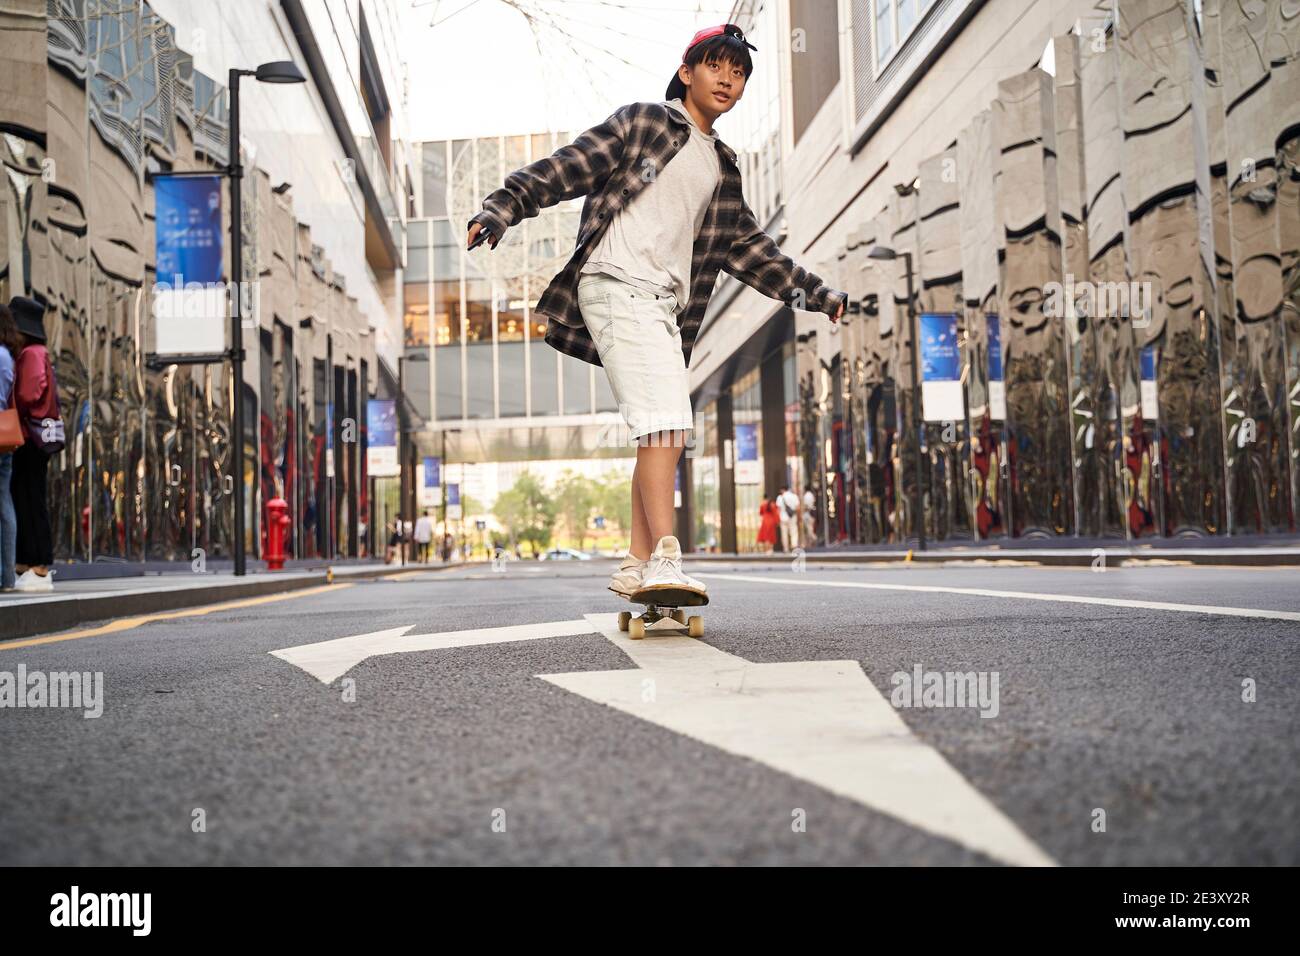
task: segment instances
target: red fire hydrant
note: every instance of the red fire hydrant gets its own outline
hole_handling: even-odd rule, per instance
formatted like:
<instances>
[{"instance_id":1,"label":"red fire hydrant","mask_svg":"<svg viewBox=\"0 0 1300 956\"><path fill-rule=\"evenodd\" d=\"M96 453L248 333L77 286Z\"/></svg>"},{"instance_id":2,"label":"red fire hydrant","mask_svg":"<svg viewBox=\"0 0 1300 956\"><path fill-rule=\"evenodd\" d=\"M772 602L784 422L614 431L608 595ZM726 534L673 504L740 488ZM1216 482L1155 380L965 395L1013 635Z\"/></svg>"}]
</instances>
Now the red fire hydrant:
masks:
<instances>
[{"instance_id":1,"label":"red fire hydrant","mask_svg":"<svg viewBox=\"0 0 1300 956\"><path fill-rule=\"evenodd\" d=\"M286 557L285 552L285 541L290 523L287 502L281 498L276 498L267 502L267 552L265 558L268 570L279 570L283 568Z\"/></svg>"}]
</instances>

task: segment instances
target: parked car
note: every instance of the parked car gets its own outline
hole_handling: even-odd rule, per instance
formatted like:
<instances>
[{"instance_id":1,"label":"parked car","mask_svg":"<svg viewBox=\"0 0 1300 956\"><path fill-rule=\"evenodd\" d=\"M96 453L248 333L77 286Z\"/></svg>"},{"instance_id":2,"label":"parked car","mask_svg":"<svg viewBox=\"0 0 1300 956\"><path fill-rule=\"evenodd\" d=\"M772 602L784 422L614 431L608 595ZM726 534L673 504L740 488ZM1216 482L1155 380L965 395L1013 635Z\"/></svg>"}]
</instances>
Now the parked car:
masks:
<instances>
[{"instance_id":1,"label":"parked car","mask_svg":"<svg viewBox=\"0 0 1300 956\"><path fill-rule=\"evenodd\" d=\"M556 548L545 552L540 555L540 560L559 560L563 561L574 560L591 560L592 558L590 554L575 549L567 548Z\"/></svg>"}]
</instances>

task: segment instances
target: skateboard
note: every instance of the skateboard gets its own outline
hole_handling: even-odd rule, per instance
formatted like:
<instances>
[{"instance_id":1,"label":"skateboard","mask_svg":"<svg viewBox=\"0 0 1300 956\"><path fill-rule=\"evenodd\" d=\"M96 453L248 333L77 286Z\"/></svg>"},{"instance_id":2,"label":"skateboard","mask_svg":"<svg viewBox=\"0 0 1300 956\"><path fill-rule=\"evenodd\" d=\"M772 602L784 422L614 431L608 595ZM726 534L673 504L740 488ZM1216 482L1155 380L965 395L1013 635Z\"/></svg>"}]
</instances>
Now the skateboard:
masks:
<instances>
[{"instance_id":1,"label":"skateboard","mask_svg":"<svg viewBox=\"0 0 1300 956\"><path fill-rule=\"evenodd\" d=\"M644 639L648 627L664 620L670 620L685 629L691 638L703 637L703 622L701 617L694 615L688 618L683 608L704 606L710 603L707 595L683 588L644 588L633 593L628 599L632 603L644 606L646 610L638 616L627 610L619 613L618 622L620 631L626 631L632 640Z\"/></svg>"}]
</instances>

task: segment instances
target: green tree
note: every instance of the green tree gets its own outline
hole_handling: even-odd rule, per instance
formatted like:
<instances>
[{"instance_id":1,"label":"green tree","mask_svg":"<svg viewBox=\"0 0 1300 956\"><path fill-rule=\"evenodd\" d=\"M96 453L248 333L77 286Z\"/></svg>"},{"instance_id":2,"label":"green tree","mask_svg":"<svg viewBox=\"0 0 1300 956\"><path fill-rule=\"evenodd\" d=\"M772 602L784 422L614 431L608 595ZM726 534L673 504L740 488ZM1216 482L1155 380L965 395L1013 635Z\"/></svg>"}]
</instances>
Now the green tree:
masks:
<instances>
[{"instance_id":1,"label":"green tree","mask_svg":"<svg viewBox=\"0 0 1300 956\"><path fill-rule=\"evenodd\" d=\"M554 498L558 514L562 519L571 540L576 539L578 549L583 549L590 524L592 511L597 502L597 486L590 479L566 470L557 481Z\"/></svg>"},{"instance_id":2,"label":"green tree","mask_svg":"<svg viewBox=\"0 0 1300 956\"><path fill-rule=\"evenodd\" d=\"M556 521L556 506L552 498L530 472L524 472L511 488L499 494L493 508L493 513L500 524L508 530L512 541L528 543L534 557L550 543Z\"/></svg>"},{"instance_id":3,"label":"green tree","mask_svg":"<svg viewBox=\"0 0 1300 956\"><path fill-rule=\"evenodd\" d=\"M630 537L632 527L631 478L612 471L597 485L597 506L599 513L605 517L607 524L613 524L622 532Z\"/></svg>"},{"instance_id":4,"label":"green tree","mask_svg":"<svg viewBox=\"0 0 1300 956\"><path fill-rule=\"evenodd\" d=\"M475 516L480 516L490 512L476 499L466 494L462 493L461 497L462 513L465 519L469 519Z\"/></svg>"}]
</instances>

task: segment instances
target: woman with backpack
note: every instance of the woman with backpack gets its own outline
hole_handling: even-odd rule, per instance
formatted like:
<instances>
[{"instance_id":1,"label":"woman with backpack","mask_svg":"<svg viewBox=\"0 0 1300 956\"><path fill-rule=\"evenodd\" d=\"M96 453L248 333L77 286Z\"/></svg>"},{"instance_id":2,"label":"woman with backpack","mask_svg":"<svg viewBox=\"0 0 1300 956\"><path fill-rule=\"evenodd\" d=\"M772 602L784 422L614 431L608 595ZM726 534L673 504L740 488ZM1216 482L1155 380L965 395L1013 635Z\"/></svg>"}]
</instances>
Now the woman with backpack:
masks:
<instances>
[{"instance_id":1,"label":"woman with backpack","mask_svg":"<svg viewBox=\"0 0 1300 956\"><path fill-rule=\"evenodd\" d=\"M46 488L48 459L63 448L64 438L56 381L47 349L43 319L45 308L41 302L19 295L10 300L9 307L22 340L16 363L13 397L26 440L13 454L13 470L10 489L17 521L15 568L17 572L16 589L20 591L52 591L53 543Z\"/></svg>"}]
</instances>

